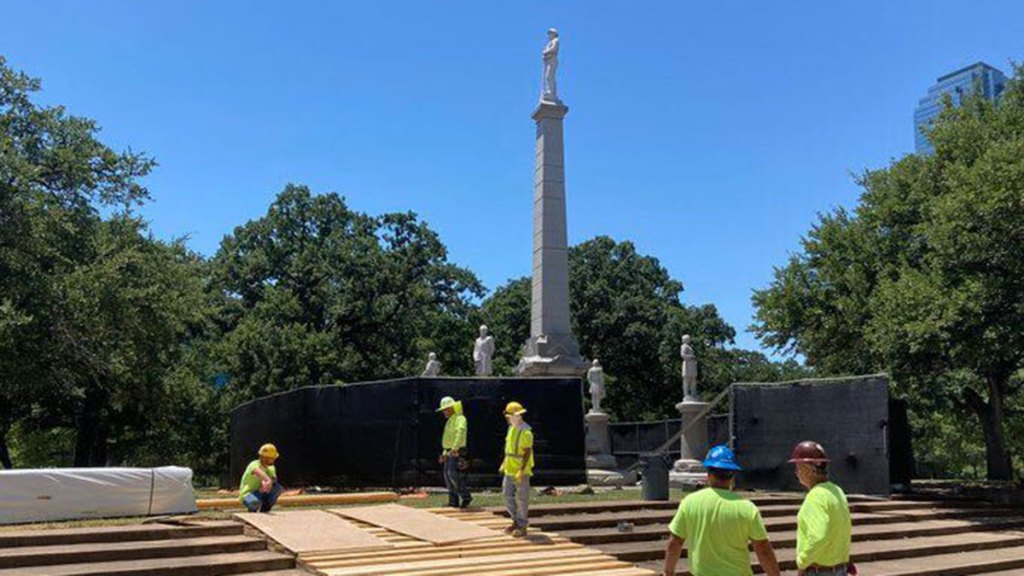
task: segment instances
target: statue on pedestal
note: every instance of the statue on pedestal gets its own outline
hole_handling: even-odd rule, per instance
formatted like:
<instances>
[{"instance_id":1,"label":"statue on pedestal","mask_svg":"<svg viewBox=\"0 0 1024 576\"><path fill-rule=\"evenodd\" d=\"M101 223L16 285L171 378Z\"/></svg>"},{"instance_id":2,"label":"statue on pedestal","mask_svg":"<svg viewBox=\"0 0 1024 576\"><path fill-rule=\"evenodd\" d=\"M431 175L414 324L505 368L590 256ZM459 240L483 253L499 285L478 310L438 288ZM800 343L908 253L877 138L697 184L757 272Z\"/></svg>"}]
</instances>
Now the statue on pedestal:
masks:
<instances>
[{"instance_id":1,"label":"statue on pedestal","mask_svg":"<svg viewBox=\"0 0 1024 576\"><path fill-rule=\"evenodd\" d=\"M684 401L691 400L697 400L697 363L695 354L693 349L690 345L691 339L690 335L684 335L681 340L682 344L680 349L680 353L682 358L682 373Z\"/></svg>"},{"instance_id":2,"label":"statue on pedestal","mask_svg":"<svg viewBox=\"0 0 1024 576\"><path fill-rule=\"evenodd\" d=\"M548 41L542 53L544 65L541 100L558 103L556 80L556 72L558 64L559 39L557 30L553 28L547 31Z\"/></svg>"},{"instance_id":3,"label":"statue on pedestal","mask_svg":"<svg viewBox=\"0 0 1024 576\"><path fill-rule=\"evenodd\" d=\"M479 336L474 343L473 357L476 376L490 376L492 373L492 358L495 348L494 338L488 335L488 329L486 325L481 325L479 331Z\"/></svg>"},{"instance_id":4,"label":"statue on pedestal","mask_svg":"<svg viewBox=\"0 0 1024 576\"><path fill-rule=\"evenodd\" d=\"M601 402L605 396L604 377L603 369L600 364L598 359L595 358L592 363L592 367L587 371L587 378L590 385L589 391L592 399L592 408L591 412L600 413L604 412L601 407Z\"/></svg>"},{"instance_id":5,"label":"statue on pedestal","mask_svg":"<svg viewBox=\"0 0 1024 576\"><path fill-rule=\"evenodd\" d=\"M425 377L432 377L440 375L441 363L436 358L436 354L433 352L429 352L428 361L421 375Z\"/></svg>"}]
</instances>

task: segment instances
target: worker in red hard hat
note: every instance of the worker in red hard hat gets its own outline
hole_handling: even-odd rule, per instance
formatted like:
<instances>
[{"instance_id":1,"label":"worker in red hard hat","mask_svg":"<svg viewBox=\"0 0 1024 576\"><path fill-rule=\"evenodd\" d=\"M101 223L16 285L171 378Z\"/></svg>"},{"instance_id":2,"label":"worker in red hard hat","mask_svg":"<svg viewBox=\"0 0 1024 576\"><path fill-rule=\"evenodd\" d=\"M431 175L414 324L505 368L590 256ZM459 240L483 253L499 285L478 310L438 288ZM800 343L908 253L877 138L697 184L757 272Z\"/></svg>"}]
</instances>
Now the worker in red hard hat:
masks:
<instances>
[{"instance_id":1,"label":"worker in red hard hat","mask_svg":"<svg viewBox=\"0 0 1024 576\"><path fill-rule=\"evenodd\" d=\"M799 576L844 576L857 573L850 560L850 549L852 525L849 507L845 493L840 487L829 480L829 459L823 447L815 441L802 441L794 447L789 462L795 464L795 472L799 482L809 491L798 513L797 550L797 567Z\"/></svg>"}]
</instances>

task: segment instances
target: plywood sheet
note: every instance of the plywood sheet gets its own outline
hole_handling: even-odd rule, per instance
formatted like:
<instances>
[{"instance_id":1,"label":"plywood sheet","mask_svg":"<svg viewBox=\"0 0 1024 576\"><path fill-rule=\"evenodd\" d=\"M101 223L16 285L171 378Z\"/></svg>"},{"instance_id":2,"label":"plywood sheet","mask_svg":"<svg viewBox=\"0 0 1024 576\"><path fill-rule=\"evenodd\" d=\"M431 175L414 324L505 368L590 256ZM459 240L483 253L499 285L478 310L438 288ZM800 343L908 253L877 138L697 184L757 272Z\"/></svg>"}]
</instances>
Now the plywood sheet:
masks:
<instances>
[{"instance_id":1,"label":"plywood sheet","mask_svg":"<svg viewBox=\"0 0 1024 576\"><path fill-rule=\"evenodd\" d=\"M234 515L263 533L268 537L295 554L305 554L327 552L386 549L392 548L393 545L356 526L350 522L333 514L319 510L302 510L267 513L242 513Z\"/></svg>"},{"instance_id":2,"label":"plywood sheet","mask_svg":"<svg viewBox=\"0 0 1024 576\"><path fill-rule=\"evenodd\" d=\"M380 527L421 540L440 545L449 544L477 539L501 536L499 532L468 522L422 510L395 504L386 505L332 509L334 513Z\"/></svg>"}]
</instances>

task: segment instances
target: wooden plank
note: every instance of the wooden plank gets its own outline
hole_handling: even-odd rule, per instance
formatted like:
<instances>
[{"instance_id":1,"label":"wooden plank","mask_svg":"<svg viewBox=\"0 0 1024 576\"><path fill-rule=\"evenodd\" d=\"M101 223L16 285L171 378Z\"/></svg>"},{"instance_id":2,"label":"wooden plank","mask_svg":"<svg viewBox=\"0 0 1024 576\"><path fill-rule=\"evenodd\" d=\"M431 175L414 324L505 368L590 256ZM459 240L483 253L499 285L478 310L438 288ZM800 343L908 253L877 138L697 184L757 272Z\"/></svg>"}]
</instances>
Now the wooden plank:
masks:
<instances>
[{"instance_id":1,"label":"wooden plank","mask_svg":"<svg viewBox=\"0 0 1024 576\"><path fill-rule=\"evenodd\" d=\"M387 542L335 515L319 510L300 510L283 512L235 514L235 517L249 524L279 544L295 554L319 553L349 550L386 549L392 548L393 544Z\"/></svg>"},{"instance_id":2,"label":"wooden plank","mask_svg":"<svg viewBox=\"0 0 1024 576\"><path fill-rule=\"evenodd\" d=\"M308 494L279 497L276 506L281 507L290 507L364 504L393 502L398 500L398 494L391 492L368 492L364 493L328 494ZM201 499L196 502L198 510L243 508L238 498L214 498L212 499Z\"/></svg>"},{"instance_id":3,"label":"wooden plank","mask_svg":"<svg viewBox=\"0 0 1024 576\"><path fill-rule=\"evenodd\" d=\"M371 565L323 570L329 576L371 576L384 575L393 576L407 573L428 575L433 570L456 567L464 574L487 574L479 568L487 567L498 569L514 564L555 559L563 559L570 556L608 558L596 550L580 547L569 550L551 550L549 546L546 550L533 552L518 552L514 554L501 554L440 560L413 561L396 564Z\"/></svg>"},{"instance_id":4,"label":"wooden plank","mask_svg":"<svg viewBox=\"0 0 1024 576\"><path fill-rule=\"evenodd\" d=\"M472 540L500 536L501 533L476 524L396 504L387 504L382 506L357 507L331 510L333 513L385 528L389 530L438 545L443 545Z\"/></svg>"}]
</instances>

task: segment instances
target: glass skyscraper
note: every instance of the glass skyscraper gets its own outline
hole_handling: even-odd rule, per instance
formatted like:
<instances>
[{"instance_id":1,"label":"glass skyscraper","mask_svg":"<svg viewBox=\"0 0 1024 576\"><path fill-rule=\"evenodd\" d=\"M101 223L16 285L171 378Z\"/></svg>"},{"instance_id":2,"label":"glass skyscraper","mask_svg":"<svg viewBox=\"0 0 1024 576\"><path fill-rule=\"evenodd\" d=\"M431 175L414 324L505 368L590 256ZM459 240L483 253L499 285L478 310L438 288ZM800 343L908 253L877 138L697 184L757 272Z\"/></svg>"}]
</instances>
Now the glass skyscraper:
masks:
<instances>
[{"instance_id":1,"label":"glass skyscraper","mask_svg":"<svg viewBox=\"0 0 1024 576\"><path fill-rule=\"evenodd\" d=\"M976 87L985 98L995 102L1004 89L1007 79L1003 72L982 62L981 61L938 78L935 84L928 89L927 96L920 99L914 113L915 145L916 152L920 154L930 154L934 152L934 148L922 132L922 127L927 127L938 117L943 107L943 94L950 94L953 105L958 106L965 95L971 94Z\"/></svg>"}]
</instances>

